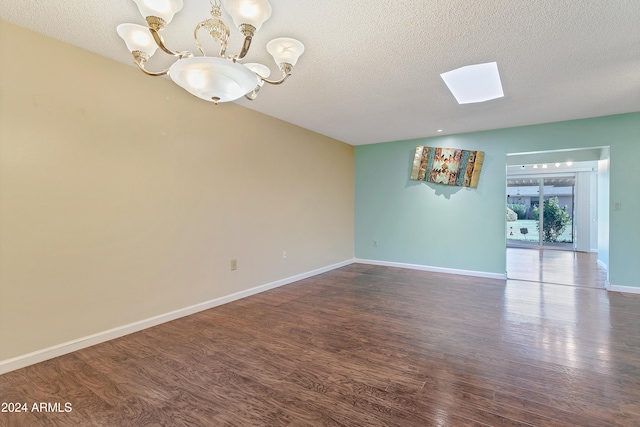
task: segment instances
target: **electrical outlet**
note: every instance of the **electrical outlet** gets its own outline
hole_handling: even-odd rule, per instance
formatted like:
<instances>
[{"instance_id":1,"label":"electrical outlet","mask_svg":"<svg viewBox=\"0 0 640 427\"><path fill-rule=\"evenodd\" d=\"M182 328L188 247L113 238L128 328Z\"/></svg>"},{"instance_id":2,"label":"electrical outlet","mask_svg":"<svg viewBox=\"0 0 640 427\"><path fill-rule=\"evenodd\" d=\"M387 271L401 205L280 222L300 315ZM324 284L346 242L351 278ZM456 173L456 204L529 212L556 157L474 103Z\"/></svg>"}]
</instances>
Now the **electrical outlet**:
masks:
<instances>
[{"instance_id":1,"label":"electrical outlet","mask_svg":"<svg viewBox=\"0 0 640 427\"><path fill-rule=\"evenodd\" d=\"M230 262L230 270L232 271L237 270L237 261L236 259L232 259Z\"/></svg>"},{"instance_id":2,"label":"electrical outlet","mask_svg":"<svg viewBox=\"0 0 640 427\"><path fill-rule=\"evenodd\" d=\"M373 247L378 247L379 245L378 246L378 242L377 240L373 240Z\"/></svg>"},{"instance_id":3,"label":"electrical outlet","mask_svg":"<svg viewBox=\"0 0 640 427\"><path fill-rule=\"evenodd\" d=\"M285 249L282 253L282 258L285 259L286 259L288 255L286 250Z\"/></svg>"}]
</instances>

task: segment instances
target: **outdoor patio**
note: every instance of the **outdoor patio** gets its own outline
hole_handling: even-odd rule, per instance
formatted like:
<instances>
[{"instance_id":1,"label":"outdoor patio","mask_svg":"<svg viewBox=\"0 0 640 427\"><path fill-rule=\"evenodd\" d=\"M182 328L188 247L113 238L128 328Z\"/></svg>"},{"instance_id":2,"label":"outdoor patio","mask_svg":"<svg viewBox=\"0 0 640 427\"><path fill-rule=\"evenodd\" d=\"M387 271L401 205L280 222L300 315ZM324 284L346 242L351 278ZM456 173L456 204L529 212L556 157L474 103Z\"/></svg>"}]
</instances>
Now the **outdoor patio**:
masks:
<instances>
[{"instance_id":1,"label":"outdoor patio","mask_svg":"<svg viewBox=\"0 0 640 427\"><path fill-rule=\"evenodd\" d=\"M517 220L515 221L508 221L506 226L507 240L512 240L526 242L532 242L534 243L539 242L539 231L537 227L537 220ZM572 237L573 231L572 223L569 224L564 231L558 238L558 243L572 243L573 241Z\"/></svg>"}]
</instances>

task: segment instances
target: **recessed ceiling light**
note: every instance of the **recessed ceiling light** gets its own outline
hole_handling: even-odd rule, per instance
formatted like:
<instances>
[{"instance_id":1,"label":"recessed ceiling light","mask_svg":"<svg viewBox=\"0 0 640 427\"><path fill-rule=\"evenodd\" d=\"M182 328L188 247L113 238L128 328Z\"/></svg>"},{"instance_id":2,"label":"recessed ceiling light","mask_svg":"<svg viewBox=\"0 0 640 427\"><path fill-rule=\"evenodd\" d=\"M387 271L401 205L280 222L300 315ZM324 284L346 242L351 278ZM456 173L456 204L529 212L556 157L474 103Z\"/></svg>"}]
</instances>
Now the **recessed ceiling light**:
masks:
<instances>
[{"instance_id":1,"label":"recessed ceiling light","mask_svg":"<svg viewBox=\"0 0 640 427\"><path fill-rule=\"evenodd\" d=\"M459 104L478 103L500 98L504 96L503 90L496 62L493 62L462 67L442 74L440 75L458 102Z\"/></svg>"},{"instance_id":2,"label":"recessed ceiling light","mask_svg":"<svg viewBox=\"0 0 640 427\"><path fill-rule=\"evenodd\" d=\"M547 164L543 164L542 167L542 168L546 169L547 168Z\"/></svg>"},{"instance_id":3,"label":"recessed ceiling light","mask_svg":"<svg viewBox=\"0 0 640 427\"><path fill-rule=\"evenodd\" d=\"M437 129L438 134L439 133L443 132L443 129Z\"/></svg>"},{"instance_id":4,"label":"recessed ceiling light","mask_svg":"<svg viewBox=\"0 0 640 427\"><path fill-rule=\"evenodd\" d=\"M532 167L535 169L539 168L538 167L538 165L536 164Z\"/></svg>"},{"instance_id":5,"label":"recessed ceiling light","mask_svg":"<svg viewBox=\"0 0 640 427\"><path fill-rule=\"evenodd\" d=\"M573 162L569 161L567 162L566 163L567 166L572 166L573 164Z\"/></svg>"},{"instance_id":6,"label":"recessed ceiling light","mask_svg":"<svg viewBox=\"0 0 640 427\"><path fill-rule=\"evenodd\" d=\"M560 167L561 164L559 163L555 163L555 167Z\"/></svg>"}]
</instances>

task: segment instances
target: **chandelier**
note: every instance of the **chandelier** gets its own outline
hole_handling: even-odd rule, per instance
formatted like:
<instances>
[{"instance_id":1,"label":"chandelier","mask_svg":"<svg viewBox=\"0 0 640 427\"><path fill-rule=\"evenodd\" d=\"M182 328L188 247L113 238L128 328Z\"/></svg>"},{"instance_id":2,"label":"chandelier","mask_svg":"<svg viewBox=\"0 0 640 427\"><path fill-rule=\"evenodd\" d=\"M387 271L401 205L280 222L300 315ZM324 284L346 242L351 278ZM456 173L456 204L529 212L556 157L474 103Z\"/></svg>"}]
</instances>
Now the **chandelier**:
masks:
<instances>
[{"instance_id":1,"label":"chandelier","mask_svg":"<svg viewBox=\"0 0 640 427\"><path fill-rule=\"evenodd\" d=\"M221 0L211 0L211 17L197 24L194 30L195 45L202 56L196 56L190 51L174 51L168 48L160 33L183 7L183 0L133 0L137 5L140 12L147 22L147 26L128 23L117 26L117 32L126 44L140 70L149 76L159 76L168 75L172 81L196 97L214 103L234 101L244 96L253 101L264 83L275 85L283 83L291 74L291 70L304 50L304 45L297 40L289 38L277 38L266 44L267 51L272 55L282 74L278 80L268 80L270 70L267 66L256 63L239 63L249 51L254 34L271 15L272 9L268 0L224 0L224 9L232 17L234 24L245 38L240 52L235 55L227 54L227 47L230 34L229 28L221 17ZM158 48L167 54L178 58L169 68L156 72L146 70L145 64ZM197 35L204 29L221 46L216 56L207 56Z\"/></svg>"}]
</instances>

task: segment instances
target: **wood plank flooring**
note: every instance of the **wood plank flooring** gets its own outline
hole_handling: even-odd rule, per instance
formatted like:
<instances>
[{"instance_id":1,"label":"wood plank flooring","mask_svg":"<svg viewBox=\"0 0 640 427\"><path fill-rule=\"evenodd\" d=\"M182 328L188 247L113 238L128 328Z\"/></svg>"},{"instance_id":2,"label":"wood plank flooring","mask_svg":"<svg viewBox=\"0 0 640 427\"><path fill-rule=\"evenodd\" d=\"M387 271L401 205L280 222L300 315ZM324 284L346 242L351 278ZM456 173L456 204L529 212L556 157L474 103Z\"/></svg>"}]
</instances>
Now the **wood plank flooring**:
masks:
<instances>
[{"instance_id":1,"label":"wood plank flooring","mask_svg":"<svg viewBox=\"0 0 640 427\"><path fill-rule=\"evenodd\" d=\"M508 247L507 252L507 274L509 279L551 283L605 289L606 271L597 264L597 254L593 253L578 252L561 250L526 248L518 248Z\"/></svg>"},{"instance_id":2,"label":"wood plank flooring","mask_svg":"<svg viewBox=\"0 0 640 427\"><path fill-rule=\"evenodd\" d=\"M0 413L0 426L423 426L640 426L640 295L609 293L600 289L518 281L502 281L356 264L0 376L1 401L71 403L72 412Z\"/></svg>"}]
</instances>

